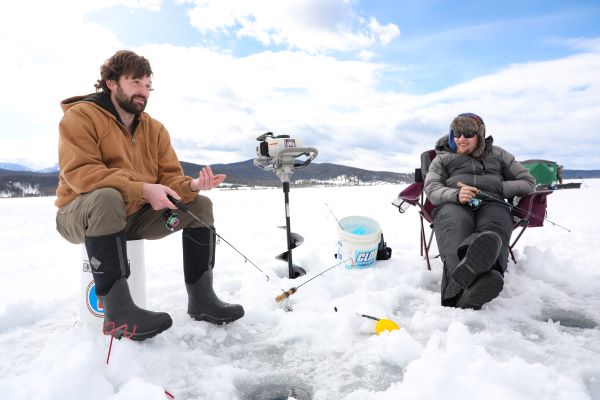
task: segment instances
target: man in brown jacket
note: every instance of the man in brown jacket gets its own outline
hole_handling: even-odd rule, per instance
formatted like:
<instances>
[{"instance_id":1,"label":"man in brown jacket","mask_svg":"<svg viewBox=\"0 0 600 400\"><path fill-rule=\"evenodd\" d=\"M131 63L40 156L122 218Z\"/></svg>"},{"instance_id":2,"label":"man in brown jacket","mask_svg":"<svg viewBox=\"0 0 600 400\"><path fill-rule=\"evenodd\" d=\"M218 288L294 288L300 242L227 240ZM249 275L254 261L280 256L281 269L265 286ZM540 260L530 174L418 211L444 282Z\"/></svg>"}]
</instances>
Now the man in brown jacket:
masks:
<instances>
[{"instance_id":1,"label":"man in brown jacket","mask_svg":"<svg viewBox=\"0 0 600 400\"><path fill-rule=\"evenodd\" d=\"M209 166L202 168L197 178L185 176L164 126L144 112L152 86L152 71L148 60L130 51L123 50L116 53L101 66L101 76L96 85L96 93L67 99L60 104L65 114L60 122L59 159L60 173L57 191L57 230L68 241L76 244L85 243L93 274L97 294L104 307L104 327L115 327L110 333L120 338L128 328L127 336L135 329L133 340L145 340L169 328L173 322L167 313L150 311L137 307L132 300L126 280L130 273L127 261L126 240L163 238L173 232L164 224L163 211L177 208L166 196L171 196L186 203L189 210L207 225L201 224L186 213L179 216L180 223L174 230L182 230L183 264L185 282L188 295L188 313L192 318L219 324L235 321L245 315L242 305L224 303L215 294L212 287L216 237L211 200L197 192L215 188L225 180L225 174L213 174Z\"/></svg>"}]
</instances>

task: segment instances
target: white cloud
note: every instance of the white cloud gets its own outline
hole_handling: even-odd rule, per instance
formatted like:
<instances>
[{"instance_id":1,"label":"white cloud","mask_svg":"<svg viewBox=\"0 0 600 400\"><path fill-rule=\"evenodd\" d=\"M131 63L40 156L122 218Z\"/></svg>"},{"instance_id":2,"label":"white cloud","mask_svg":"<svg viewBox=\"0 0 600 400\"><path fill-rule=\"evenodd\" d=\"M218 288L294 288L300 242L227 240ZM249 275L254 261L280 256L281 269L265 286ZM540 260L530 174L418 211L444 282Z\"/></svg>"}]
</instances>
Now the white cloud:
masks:
<instances>
[{"instance_id":1,"label":"white cloud","mask_svg":"<svg viewBox=\"0 0 600 400\"><path fill-rule=\"evenodd\" d=\"M600 52L600 38L572 38L567 40L559 41L557 42L560 44L566 43L569 47L579 51Z\"/></svg>"},{"instance_id":2,"label":"white cloud","mask_svg":"<svg viewBox=\"0 0 600 400\"><path fill-rule=\"evenodd\" d=\"M4 127L0 133L2 140L0 159L29 159L31 165L39 168L54 165L58 140L57 127L62 113L58 102L71 95L90 93L97 78L100 64L117 49L123 46L122 42L107 29L97 24L86 21L86 15L104 8L120 4L130 7L143 7L155 9L159 0L133 0L115 1L93 0L88 1L68 0L13 2L0 6L0 52L3 56L0 65L0 74L3 78L2 88L4 93L0 98L0 116L4 122Z\"/></svg>"},{"instance_id":3,"label":"white cloud","mask_svg":"<svg viewBox=\"0 0 600 400\"><path fill-rule=\"evenodd\" d=\"M255 39L264 45L280 45L313 53L331 50L344 51L360 51L377 44L387 44L401 33L395 24L381 25L376 19L371 17L368 22L353 11L351 2L347 0L255 0L251 1L239 0L196 0L191 2L196 5L190 12L191 24L204 32L222 32L234 34L238 37L247 37Z\"/></svg>"},{"instance_id":4,"label":"white cloud","mask_svg":"<svg viewBox=\"0 0 600 400\"><path fill-rule=\"evenodd\" d=\"M491 74L426 95L406 95L381 86L388 68L401 69L401 65L385 65L370 61L367 52L363 60L340 60L332 56L298 51L262 52L242 57L202 47L179 47L171 45L148 45L132 49L149 58L153 66L155 91L150 99L148 112L168 127L181 160L206 164L239 161L254 157L255 137L266 131L291 134L319 149L318 162L336 162L369 169L410 171L417 166L420 152L431 147L456 114L469 111L480 114L499 144L515 154L519 159L538 158L554 160L570 168L600 168L599 140L600 112L600 53L589 45L586 52L562 59L514 65ZM4 93L0 100L1 132L0 161L32 160L45 167L56 163L57 128L61 115L59 103L64 98L91 92L102 62L122 46L121 40L99 25L86 22L87 13L99 7L100 2L64 3L60 6L69 21L62 24L35 14L29 18L25 6L15 3L16 11L0 12L0 50L5 56L0 64ZM40 13L47 15L58 5L44 5ZM157 3L130 2L135 6L154 7Z\"/></svg>"},{"instance_id":5,"label":"white cloud","mask_svg":"<svg viewBox=\"0 0 600 400\"><path fill-rule=\"evenodd\" d=\"M162 46L144 48L153 62L158 89L151 101L151 112L166 123L172 134L198 144L196 148L185 155L203 162L230 162L254 157L254 137L268 130L280 133L289 133L320 149L320 161L333 161L364 168L409 171L417 165L419 152L433 146L435 140L445 132L452 118L463 111L476 112L484 118L498 145L505 147L520 159L539 158L555 160L572 168L600 168L600 158L590 147L599 144L597 128L600 124L600 108L596 100L600 94L600 78L596 72L600 66L600 54L587 53L552 61L515 65L493 74L485 76L427 95L411 96L379 89L379 78L386 66L368 62L336 60L332 57L310 55L298 52L264 52L239 59L205 49L186 49ZM205 148L224 150L214 154Z\"/></svg>"}]
</instances>

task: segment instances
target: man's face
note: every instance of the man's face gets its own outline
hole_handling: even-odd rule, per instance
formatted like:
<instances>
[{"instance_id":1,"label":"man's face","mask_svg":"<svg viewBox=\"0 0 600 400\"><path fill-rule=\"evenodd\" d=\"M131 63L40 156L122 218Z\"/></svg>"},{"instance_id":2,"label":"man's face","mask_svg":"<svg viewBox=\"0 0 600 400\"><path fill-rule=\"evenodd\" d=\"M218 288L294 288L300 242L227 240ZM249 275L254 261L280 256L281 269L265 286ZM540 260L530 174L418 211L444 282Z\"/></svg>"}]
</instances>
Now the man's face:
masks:
<instances>
[{"instance_id":1,"label":"man's face","mask_svg":"<svg viewBox=\"0 0 600 400\"><path fill-rule=\"evenodd\" d=\"M135 78L135 79L123 76L116 83L114 89L112 89L115 95L114 99L119 107L128 113L136 115L143 112L147 104L150 92L152 89L152 82L150 77Z\"/></svg>"},{"instance_id":2,"label":"man's face","mask_svg":"<svg viewBox=\"0 0 600 400\"><path fill-rule=\"evenodd\" d=\"M469 155L477 149L478 145L479 139L478 135L476 135L471 138L467 138L463 136L458 137L460 138L455 138L455 142L457 146L456 153L462 155Z\"/></svg>"}]
</instances>

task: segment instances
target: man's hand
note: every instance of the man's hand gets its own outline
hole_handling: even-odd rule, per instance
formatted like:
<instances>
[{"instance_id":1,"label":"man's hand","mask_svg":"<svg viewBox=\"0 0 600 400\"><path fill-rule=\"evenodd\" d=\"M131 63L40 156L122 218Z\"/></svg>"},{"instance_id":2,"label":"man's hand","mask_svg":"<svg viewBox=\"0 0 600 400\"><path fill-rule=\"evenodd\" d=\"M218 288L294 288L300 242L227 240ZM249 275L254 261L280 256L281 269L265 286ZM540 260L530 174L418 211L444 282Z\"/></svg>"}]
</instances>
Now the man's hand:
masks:
<instances>
[{"instance_id":1,"label":"man's hand","mask_svg":"<svg viewBox=\"0 0 600 400\"><path fill-rule=\"evenodd\" d=\"M475 187L468 186L464 184L459 182L458 185L460 188L459 194L458 196L458 200L460 204L465 204L469 203L472 198L479 194L479 190Z\"/></svg>"},{"instance_id":2,"label":"man's hand","mask_svg":"<svg viewBox=\"0 0 600 400\"><path fill-rule=\"evenodd\" d=\"M198 178L192 179L190 182L190 190L193 191L206 190L210 190L218 186L225 181L226 175L224 174L220 174L214 175L210 167L205 165L199 173Z\"/></svg>"},{"instance_id":3,"label":"man's hand","mask_svg":"<svg viewBox=\"0 0 600 400\"><path fill-rule=\"evenodd\" d=\"M180 200L180 196L173 190L167 186L160 184L154 184L144 183L142 191L143 198L150 204L153 210L162 210L167 208L172 209L176 209L177 207L167 199L167 195L172 195L175 199Z\"/></svg>"}]
</instances>

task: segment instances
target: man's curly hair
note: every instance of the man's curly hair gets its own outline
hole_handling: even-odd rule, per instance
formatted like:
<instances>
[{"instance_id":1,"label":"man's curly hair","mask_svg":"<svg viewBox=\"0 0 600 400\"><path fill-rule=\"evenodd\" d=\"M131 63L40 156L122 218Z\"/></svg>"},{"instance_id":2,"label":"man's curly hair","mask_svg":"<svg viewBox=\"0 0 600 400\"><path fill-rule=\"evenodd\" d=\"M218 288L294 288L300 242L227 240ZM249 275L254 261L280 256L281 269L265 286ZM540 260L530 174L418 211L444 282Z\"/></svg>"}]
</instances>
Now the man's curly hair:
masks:
<instances>
[{"instance_id":1,"label":"man's curly hair","mask_svg":"<svg viewBox=\"0 0 600 400\"><path fill-rule=\"evenodd\" d=\"M118 81L121 76L131 77L135 79L148 76L152 76L152 70L149 61L145 58L136 54L132 51L126 50L119 50L102 65L100 69L101 77L95 84L96 91L101 91L110 92L105 81L110 80Z\"/></svg>"}]
</instances>

